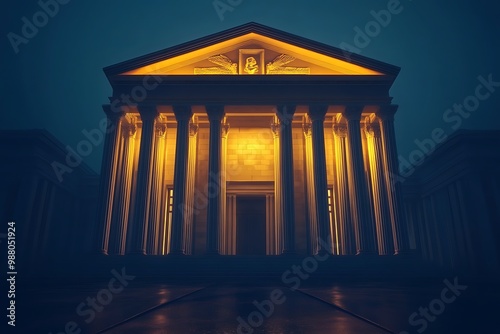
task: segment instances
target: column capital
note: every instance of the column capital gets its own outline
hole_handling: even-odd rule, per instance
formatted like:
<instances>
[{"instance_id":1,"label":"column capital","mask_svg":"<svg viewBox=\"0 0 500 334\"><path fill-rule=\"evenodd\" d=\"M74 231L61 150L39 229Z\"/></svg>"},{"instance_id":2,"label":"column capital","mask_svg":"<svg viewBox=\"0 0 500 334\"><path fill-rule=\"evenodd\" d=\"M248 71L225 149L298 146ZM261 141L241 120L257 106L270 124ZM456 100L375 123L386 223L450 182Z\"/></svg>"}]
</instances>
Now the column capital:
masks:
<instances>
[{"instance_id":1,"label":"column capital","mask_svg":"<svg viewBox=\"0 0 500 334\"><path fill-rule=\"evenodd\" d=\"M375 121L371 121L369 117L366 117L365 126L365 128L364 129L367 135L368 136L376 138L380 138L381 136L381 130L379 122Z\"/></svg>"},{"instance_id":2,"label":"column capital","mask_svg":"<svg viewBox=\"0 0 500 334\"><path fill-rule=\"evenodd\" d=\"M306 137L310 137L312 133L312 124L309 120L305 120L303 124L303 130L304 134Z\"/></svg>"},{"instance_id":3,"label":"column capital","mask_svg":"<svg viewBox=\"0 0 500 334\"><path fill-rule=\"evenodd\" d=\"M275 120L274 119L272 123L271 121L270 127L274 137L279 137L280 131L281 126L279 122Z\"/></svg>"},{"instance_id":4,"label":"column capital","mask_svg":"<svg viewBox=\"0 0 500 334\"><path fill-rule=\"evenodd\" d=\"M328 105L310 105L309 107L308 114L312 121L317 121L319 120L324 121L327 112L329 107Z\"/></svg>"},{"instance_id":5,"label":"column capital","mask_svg":"<svg viewBox=\"0 0 500 334\"><path fill-rule=\"evenodd\" d=\"M135 123L131 123L125 122L127 123L123 123L122 130L122 134L124 138L129 138L134 137L137 131L137 127Z\"/></svg>"},{"instance_id":6,"label":"column capital","mask_svg":"<svg viewBox=\"0 0 500 334\"><path fill-rule=\"evenodd\" d=\"M276 107L276 114L281 124L285 125L289 125L292 122L294 114L296 110L296 106L294 105L279 105L277 106Z\"/></svg>"},{"instance_id":7,"label":"column capital","mask_svg":"<svg viewBox=\"0 0 500 334\"><path fill-rule=\"evenodd\" d=\"M199 129L199 125L197 121L193 120L192 119L189 125L189 133L191 137L196 136L198 133Z\"/></svg>"},{"instance_id":8,"label":"column capital","mask_svg":"<svg viewBox=\"0 0 500 334\"><path fill-rule=\"evenodd\" d=\"M225 106L223 105L206 105L205 108L210 122L215 121L221 122L225 114Z\"/></svg>"},{"instance_id":9,"label":"column capital","mask_svg":"<svg viewBox=\"0 0 500 334\"><path fill-rule=\"evenodd\" d=\"M361 120L361 116L364 108L364 105L348 105L345 107L345 111L341 114L349 121L359 121Z\"/></svg>"},{"instance_id":10,"label":"column capital","mask_svg":"<svg viewBox=\"0 0 500 334\"><path fill-rule=\"evenodd\" d=\"M167 129L167 124L165 123L157 123L155 127L155 133L157 137L161 137L160 138L165 136Z\"/></svg>"},{"instance_id":11,"label":"column capital","mask_svg":"<svg viewBox=\"0 0 500 334\"><path fill-rule=\"evenodd\" d=\"M175 117L177 121L189 121L191 118L193 114L192 107L189 105L173 105L173 110Z\"/></svg>"},{"instance_id":12,"label":"column capital","mask_svg":"<svg viewBox=\"0 0 500 334\"><path fill-rule=\"evenodd\" d=\"M225 138L227 137L230 129L230 124L228 122L224 122L223 124L222 122L222 137Z\"/></svg>"},{"instance_id":13,"label":"column capital","mask_svg":"<svg viewBox=\"0 0 500 334\"><path fill-rule=\"evenodd\" d=\"M394 116L397 111L399 107L398 105L382 105L376 113L377 116L383 121L389 120L393 120Z\"/></svg>"},{"instance_id":14,"label":"column capital","mask_svg":"<svg viewBox=\"0 0 500 334\"><path fill-rule=\"evenodd\" d=\"M343 123L334 123L332 128L334 135L342 138L346 138L348 134L347 124Z\"/></svg>"}]
</instances>

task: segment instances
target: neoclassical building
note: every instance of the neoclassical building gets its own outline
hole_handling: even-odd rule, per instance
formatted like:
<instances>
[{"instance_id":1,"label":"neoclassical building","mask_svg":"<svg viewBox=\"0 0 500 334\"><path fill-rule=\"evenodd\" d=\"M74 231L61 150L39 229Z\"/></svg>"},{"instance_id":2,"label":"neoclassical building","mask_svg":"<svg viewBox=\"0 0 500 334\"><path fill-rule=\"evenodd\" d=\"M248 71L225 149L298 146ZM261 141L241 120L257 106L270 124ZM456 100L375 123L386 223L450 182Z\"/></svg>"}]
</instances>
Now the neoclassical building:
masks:
<instances>
[{"instance_id":1,"label":"neoclassical building","mask_svg":"<svg viewBox=\"0 0 500 334\"><path fill-rule=\"evenodd\" d=\"M390 89L399 72L397 67L254 23L245 25L105 68L105 72L113 90L109 104L104 105L108 123L101 173L98 246L103 254L194 255L257 255L314 254L329 248L337 255L374 254L385 255L400 254L410 251L408 232L400 207L400 184L390 182L398 169L394 122L397 106L392 104Z\"/></svg>"}]
</instances>

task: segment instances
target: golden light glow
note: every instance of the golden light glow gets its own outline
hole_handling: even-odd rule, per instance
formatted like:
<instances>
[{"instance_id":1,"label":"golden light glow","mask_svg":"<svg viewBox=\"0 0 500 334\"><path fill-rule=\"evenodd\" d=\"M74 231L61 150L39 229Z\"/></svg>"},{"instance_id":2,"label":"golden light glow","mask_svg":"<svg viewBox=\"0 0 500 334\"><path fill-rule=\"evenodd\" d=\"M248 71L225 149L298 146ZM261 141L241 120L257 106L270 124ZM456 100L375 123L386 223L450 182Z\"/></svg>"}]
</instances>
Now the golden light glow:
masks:
<instances>
[{"instance_id":1,"label":"golden light glow","mask_svg":"<svg viewBox=\"0 0 500 334\"><path fill-rule=\"evenodd\" d=\"M312 74L325 75L382 75L382 73L335 58L296 46L254 33L250 33L245 35L231 39L174 57L157 62L122 74L123 75L171 74L182 75L193 75L195 64L217 55L227 53L235 50L247 48L255 48L256 45L263 49L286 54L301 60L317 66L316 71ZM180 73L175 72L175 70L187 67L191 66L190 71L187 70Z\"/></svg>"}]
</instances>

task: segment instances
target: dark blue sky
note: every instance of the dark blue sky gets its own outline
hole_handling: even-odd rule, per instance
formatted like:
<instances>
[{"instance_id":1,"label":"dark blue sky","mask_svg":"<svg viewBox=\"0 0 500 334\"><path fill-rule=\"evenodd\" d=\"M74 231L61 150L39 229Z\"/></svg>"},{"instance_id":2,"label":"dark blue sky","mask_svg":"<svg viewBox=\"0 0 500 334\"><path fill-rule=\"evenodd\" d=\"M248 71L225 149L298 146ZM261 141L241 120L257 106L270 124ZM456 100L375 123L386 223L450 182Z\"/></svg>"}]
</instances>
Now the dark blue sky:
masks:
<instances>
[{"instance_id":1,"label":"dark blue sky","mask_svg":"<svg viewBox=\"0 0 500 334\"><path fill-rule=\"evenodd\" d=\"M33 15L41 9L36 1L21 1L4 6L1 14L1 85L2 99L0 129L46 128L64 143L73 147L84 138L81 130L97 128L103 115L101 106L112 92L102 71L104 67L155 51L252 21L335 46L344 42L354 45L355 27L363 29L373 18L369 12L385 9L390 1L315 0L244 0L231 12L226 12L222 22L213 7L213 0L182 0L118 1L72 0L61 6L58 13L25 44L21 44L16 55L7 36L9 32L22 35L23 16L32 21ZM391 91L395 103L400 105L396 120L396 130L400 154L406 158L416 148L415 139L429 138L434 128L441 128L448 134L452 133L455 122L445 122L442 118L445 111L475 93L479 75L500 82L499 9L495 1L475 0L438 1L424 0L401 0L402 12L393 16L391 22L361 50L361 54L401 67L401 72ZM462 118L461 129L500 129L500 87L467 118ZM102 151L102 145L84 160L95 170L99 170Z\"/></svg>"}]
</instances>

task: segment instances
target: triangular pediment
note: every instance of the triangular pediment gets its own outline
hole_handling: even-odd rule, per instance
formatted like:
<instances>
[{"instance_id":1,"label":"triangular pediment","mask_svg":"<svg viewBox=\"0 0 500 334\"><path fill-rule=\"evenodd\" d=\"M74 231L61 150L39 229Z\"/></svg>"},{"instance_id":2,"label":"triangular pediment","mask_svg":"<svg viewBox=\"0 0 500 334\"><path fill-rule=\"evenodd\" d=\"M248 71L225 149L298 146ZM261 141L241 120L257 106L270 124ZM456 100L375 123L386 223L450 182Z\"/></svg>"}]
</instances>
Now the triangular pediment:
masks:
<instances>
[{"instance_id":1,"label":"triangular pediment","mask_svg":"<svg viewBox=\"0 0 500 334\"><path fill-rule=\"evenodd\" d=\"M351 54L339 49L309 40L254 23L239 27L135 59L104 69L107 75L131 76L136 75L290 75L397 75L399 68L357 55Z\"/></svg>"}]
</instances>

